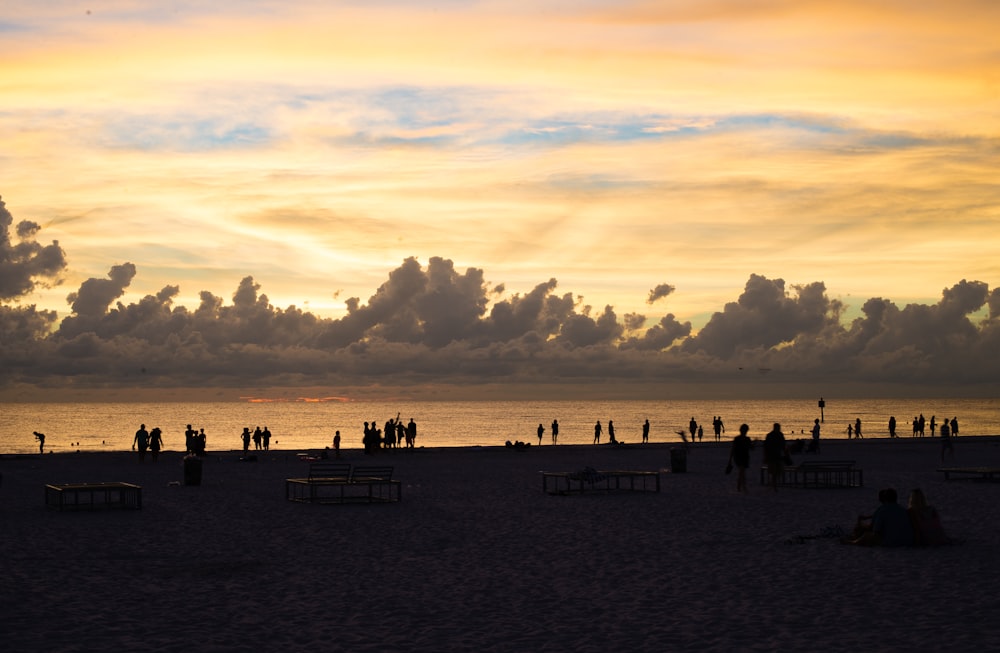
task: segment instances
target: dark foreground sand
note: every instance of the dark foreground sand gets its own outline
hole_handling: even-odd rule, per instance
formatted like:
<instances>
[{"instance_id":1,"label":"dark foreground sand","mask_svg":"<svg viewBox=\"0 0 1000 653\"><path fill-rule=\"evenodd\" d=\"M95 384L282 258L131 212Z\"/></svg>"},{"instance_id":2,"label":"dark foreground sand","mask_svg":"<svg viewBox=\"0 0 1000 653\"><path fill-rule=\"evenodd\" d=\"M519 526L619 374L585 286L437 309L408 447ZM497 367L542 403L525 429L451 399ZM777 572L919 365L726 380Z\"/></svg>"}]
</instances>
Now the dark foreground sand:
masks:
<instances>
[{"instance_id":1,"label":"dark foreground sand","mask_svg":"<svg viewBox=\"0 0 1000 653\"><path fill-rule=\"evenodd\" d=\"M403 484L403 502L383 505L304 505L285 501L283 478L303 474L307 465L290 452L270 452L255 463L238 462L239 453L214 453L206 460L201 487L171 485L183 478L179 453L164 453L157 464L138 465L133 453L0 456L0 640L3 651L539 651L924 650L1000 648L998 573L1000 483L943 480L936 440L904 440L828 441L820 458L857 460L866 475L864 489L768 491L758 484L759 447L755 452L748 497L734 493L735 477L723 475L729 445L706 444L690 449L687 474L663 473L661 494L550 496L542 492L539 470L670 469L669 446L542 446L521 452L500 448L396 451L372 459L348 450L349 463L391 462ZM965 544L933 549L866 549L841 545L823 533L875 508L877 489L892 485L905 497L920 486L943 515L946 529ZM62 513L44 508L44 483L132 481L143 486L144 510ZM1000 465L1000 445L992 438L958 439L955 465Z\"/></svg>"}]
</instances>

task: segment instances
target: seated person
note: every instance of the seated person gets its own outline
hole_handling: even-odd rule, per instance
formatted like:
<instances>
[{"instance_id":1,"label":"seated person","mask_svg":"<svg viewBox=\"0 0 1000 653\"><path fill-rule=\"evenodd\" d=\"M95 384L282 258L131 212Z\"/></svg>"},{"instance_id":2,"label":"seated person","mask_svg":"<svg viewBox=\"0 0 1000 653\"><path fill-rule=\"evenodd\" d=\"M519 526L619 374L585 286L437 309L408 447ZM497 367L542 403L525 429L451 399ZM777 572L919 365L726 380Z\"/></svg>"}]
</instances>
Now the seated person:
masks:
<instances>
[{"instance_id":1,"label":"seated person","mask_svg":"<svg viewBox=\"0 0 1000 653\"><path fill-rule=\"evenodd\" d=\"M914 541L913 529L909 515L897 502L898 496L895 488L887 488L879 491L879 497L880 505L871 516L860 516L854 534L846 543L868 546L881 546L892 547L913 545Z\"/></svg>"},{"instance_id":2,"label":"seated person","mask_svg":"<svg viewBox=\"0 0 1000 653\"><path fill-rule=\"evenodd\" d=\"M910 495L907 510L913 527L915 543L920 546L933 546L949 544L953 541L944 532L939 515L935 508L927 504L926 497L920 488L913 490Z\"/></svg>"}]
</instances>

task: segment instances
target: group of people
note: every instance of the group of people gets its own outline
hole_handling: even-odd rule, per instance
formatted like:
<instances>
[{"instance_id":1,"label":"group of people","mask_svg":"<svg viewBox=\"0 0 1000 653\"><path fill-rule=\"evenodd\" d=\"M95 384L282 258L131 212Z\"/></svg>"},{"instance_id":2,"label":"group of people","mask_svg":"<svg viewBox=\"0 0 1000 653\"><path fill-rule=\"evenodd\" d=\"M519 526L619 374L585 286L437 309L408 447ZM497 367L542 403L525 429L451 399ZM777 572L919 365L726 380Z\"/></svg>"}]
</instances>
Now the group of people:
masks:
<instances>
[{"instance_id":1,"label":"group of people","mask_svg":"<svg viewBox=\"0 0 1000 653\"><path fill-rule=\"evenodd\" d=\"M248 454L251 441L253 442L255 451L269 451L270 442L272 434L266 425L262 430L260 426L256 426L252 433L248 427L244 427L241 436L244 456Z\"/></svg>"},{"instance_id":2,"label":"group of people","mask_svg":"<svg viewBox=\"0 0 1000 653\"><path fill-rule=\"evenodd\" d=\"M185 431L185 452L201 456L205 456L207 439L204 428L197 430L193 428L191 424L187 424Z\"/></svg>"},{"instance_id":3,"label":"group of people","mask_svg":"<svg viewBox=\"0 0 1000 653\"><path fill-rule=\"evenodd\" d=\"M384 424L384 429L379 429L375 421L364 423L363 436L362 442L365 454L373 454L381 448L398 448L405 445L406 448L414 448L417 435L417 425L412 418L405 425L397 413L397 417L389 420ZM339 431L335 439L335 451L339 452Z\"/></svg>"},{"instance_id":4,"label":"group of people","mask_svg":"<svg viewBox=\"0 0 1000 653\"><path fill-rule=\"evenodd\" d=\"M145 424L141 424L139 429L136 431L132 445L132 449L138 451L139 463L144 462L147 449L150 453L154 463L158 458L159 453L163 446L162 432L159 427L155 427L151 430L147 432Z\"/></svg>"},{"instance_id":5,"label":"group of people","mask_svg":"<svg viewBox=\"0 0 1000 653\"><path fill-rule=\"evenodd\" d=\"M929 504L922 490L918 488L911 491L907 509L899 505L897 491L891 487L880 490L878 494L879 505L872 514L859 516L853 532L843 540L844 543L865 546L884 546L888 547L911 546L935 546L953 543L945 533L937 510Z\"/></svg>"},{"instance_id":6,"label":"group of people","mask_svg":"<svg viewBox=\"0 0 1000 653\"><path fill-rule=\"evenodd\" d=\"M771 488L776 491L785 467L789 460L789 452L786 440L779 423L774 423L772 429L765 437L763 448L764 465L767 469ZM750 464L750 454L753 447L753 441L748 437L749 426L744 423L739 427L739 435L735 437L731 445L729 460L727 464L727 474L735 468L737 472L737 491L747 493L746 471ZM819 434L817 418L814 428L814 436L817 448Z\"/></svg>"}]
</instances>

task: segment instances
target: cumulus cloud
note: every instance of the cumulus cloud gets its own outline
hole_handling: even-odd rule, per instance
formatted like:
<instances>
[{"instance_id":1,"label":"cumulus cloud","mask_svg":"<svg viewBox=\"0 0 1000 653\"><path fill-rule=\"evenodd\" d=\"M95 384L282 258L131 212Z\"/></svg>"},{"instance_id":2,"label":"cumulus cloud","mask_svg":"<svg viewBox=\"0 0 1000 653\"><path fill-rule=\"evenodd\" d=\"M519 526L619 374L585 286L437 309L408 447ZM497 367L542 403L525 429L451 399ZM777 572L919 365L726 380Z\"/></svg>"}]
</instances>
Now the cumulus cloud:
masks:
<instances>
[{"instance_id":1,"label":"cumulus cloud","mask_svg":"<svg viewBox=\"0 0 1000 653\"><path fill-rule=\"evenodd\" d=\"M661 283L649 291L647 302L648 304L652 304L658 300L667 297L675 291L675 287L669 284Z\"/></svg>"},{"instance_id":2,"label":"cumulus cloud","mask_svg":"<svg viewBox=\"0 0 1000 653\"><path fill-rule=\"evenodd\" d=\"M866 300L857 319L844 324L844 304L828 296L823 282L792 284L751 273L742 294L713 315L699 332L671 313L651 318L632 313L619 317L610 305L597 310L570 292L561 292L554 277L522 293L509 291L503 284L487 285L481 268L456 269L451 260L434 256L424 266L415 258L405 259L367 299L349 298L347 314L338 319L322 318L294 306L275 307L252 275L243 278L227 300L204 290L195 309L175 305L180 287L170 285L128 304L121 300L139 271L131 262L112 266L105 277L88 279L67 298L72 310L55 328L55 314L0 306L0 328L3 332L1 385L14 383L57 384L72 378L77 385L217 386L513 383L526 382L661 382L722 380L740 368L766 368L785 381L982 384L992 381L1000 356L1000 294L982 282L964 280L942 291L940 301L932 305L913 304L901 307L884 297Z\"/></svg>"},{"instance_id":3,"label":"cumulus cloud","mask_svg":"<svg viewBox=\"0 0 1000 653\"><path fill-rule=\"evenodd\" d=\"M14 220L12 215L0 197L0 301L18 299L33 292L38 285L45 285L58 282L58 275L66 266L65 254L56 240L45 247L33 240L40 228L39 224L29 221L22 221L16 225L16 243L11 239L10 230Z\"/></svg>"}]
</instances>

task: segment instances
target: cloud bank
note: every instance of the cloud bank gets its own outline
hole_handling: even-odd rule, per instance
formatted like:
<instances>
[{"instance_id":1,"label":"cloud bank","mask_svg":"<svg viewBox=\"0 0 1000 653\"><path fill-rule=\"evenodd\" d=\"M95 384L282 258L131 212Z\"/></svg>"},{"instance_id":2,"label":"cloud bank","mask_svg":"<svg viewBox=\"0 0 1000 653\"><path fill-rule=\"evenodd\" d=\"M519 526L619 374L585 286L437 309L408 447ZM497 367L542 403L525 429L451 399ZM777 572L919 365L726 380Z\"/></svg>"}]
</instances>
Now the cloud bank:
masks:
<instances>
[{"instance_id":1,"label":"cloud bank","mask_svg":"<svg viewBox=\"0 0 1000 653\"><path fill-rule=\"evenodd\" d=\"M350 297L343 318L323 318L294 306L275 307L251 274L244 277L228 299L201 290L198 307L174 305L180 287L172 284L129 304L121 300L141 270L131 262L111 265L105 278L89 278L66 297L71 312L60 320L55 313L19 303L36 284L54 281L66 263L58 244L36 244L37 225L22 223L11 240L12 218L0 202L0 288L5 289L0 311L0 387L168 388L177 387L327 387L507 384L511 385L729 383L742 377L775 378L798 384L899 384L928 387L972 387L993 382L1000 359L1000 291L978 281L962 280L943 290L938 303L898 305L883 297L864 301L862 316L845 324L843 302L828 297L823 281L795 284L751 273L740 296L717 311L698 332L672 315L617 314L613 306L593 307L573 293L560 291L555 277L539 283L525 293L487 284L482 268L457 269L451 260L434 256L425 264L407 257L366 300ZM650 301L666 301L674 292L683 293L683 284L660 283L650 293Z\"/></svg>"}]
</instances>

